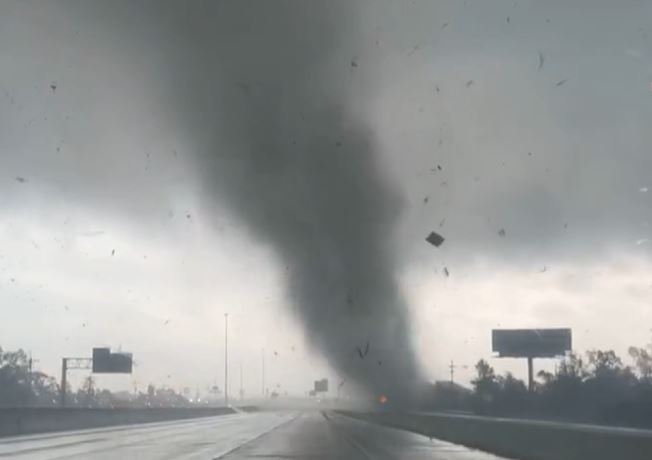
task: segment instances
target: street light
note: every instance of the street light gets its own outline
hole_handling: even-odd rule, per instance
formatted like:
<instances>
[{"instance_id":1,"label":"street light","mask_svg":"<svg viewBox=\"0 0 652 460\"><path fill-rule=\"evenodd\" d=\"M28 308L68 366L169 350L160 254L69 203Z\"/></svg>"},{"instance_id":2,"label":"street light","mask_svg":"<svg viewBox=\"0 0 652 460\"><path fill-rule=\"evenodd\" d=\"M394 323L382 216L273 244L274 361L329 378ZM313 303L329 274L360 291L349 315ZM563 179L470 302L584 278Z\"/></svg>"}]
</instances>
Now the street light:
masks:
<instances>
[{"instance_id":1,"label":"street light","mask_svg":"<svg viewBox=\"0 0 652 460\"><path fill-rule=\"evenodd\" d=\"M224 389L225 405L228 406L228 313L224 313L225 321L225 359L224 363L225 367L224 378L225 380L224 385Z\"/></svg>"}]
</instances>

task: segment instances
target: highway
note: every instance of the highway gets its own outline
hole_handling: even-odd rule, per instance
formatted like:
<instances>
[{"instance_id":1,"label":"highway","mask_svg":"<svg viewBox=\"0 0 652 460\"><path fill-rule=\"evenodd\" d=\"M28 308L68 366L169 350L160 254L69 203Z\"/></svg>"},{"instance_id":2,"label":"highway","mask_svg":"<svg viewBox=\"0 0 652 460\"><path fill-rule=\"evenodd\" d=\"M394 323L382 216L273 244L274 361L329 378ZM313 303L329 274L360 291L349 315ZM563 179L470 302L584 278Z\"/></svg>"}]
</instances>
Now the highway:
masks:
<instances>
[{"instance_id":1,"label":"highway","mask_svg":"<svg viewBox=\"0 0 652 460\"><path fill-rule=\"evenodd\" d=\"M262 412L253 414L238 414L181 421L24 436L0 439L0 459L121 459L157 460L220 459L229 460L252 459L384 459L495 460L499 457L423 436L352 419L339 415L316 412Z\"/></svg>"}]
</instances>

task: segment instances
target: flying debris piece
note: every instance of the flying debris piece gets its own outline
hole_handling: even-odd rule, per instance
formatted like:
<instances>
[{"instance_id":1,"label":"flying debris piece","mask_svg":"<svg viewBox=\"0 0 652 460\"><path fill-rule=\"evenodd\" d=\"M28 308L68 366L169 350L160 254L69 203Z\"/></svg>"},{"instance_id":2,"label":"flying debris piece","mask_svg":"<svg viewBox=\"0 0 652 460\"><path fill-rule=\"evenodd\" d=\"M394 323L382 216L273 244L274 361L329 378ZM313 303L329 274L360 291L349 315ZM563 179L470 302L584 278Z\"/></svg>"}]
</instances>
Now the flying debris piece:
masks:
<instances>
[{"instance_id":1,"label":"flying debris piece","mask_svg":"<svg viewBox=\"0 0 652 460\"><path fill-rule=\"evenodd\" d=\"M425 204L427 204L429 200L429 196L425 196L427 197L424 197L423 202Z\"/></svg>"},{"instance_id":2,"label":"flying debris piece","mask_svg":"<svg viewBox=\"0 0 652 460\"><path fill-rule=\"evenodd\" d=\"M275 354L273 355L278 357L278 355L279 355L277 351L272 352Z\"/></svg>"},{"instance_id":3,"label":"flying debris piece","mask_svg":"<svg viewBox=\"0 0 652 460\"><path fill-rule=\"evenodd\" d=\"M446 239L434 231L430 233L426 239L426 241L435 246L435 247L439 247L445 240Z\"/></svg>"},{"instance_id":4,"label":"flying debris piece","mask_svg":"<svg viewBox=\"0 0 652 460\"><path fill-rule=\"evenodd\" d=\"M438 94L440 91L440 89L438 85L437 86L436 84L435 89Z\"/></svg>"},{"instance_id":5,"label":"flying debris piece","mask_svg":"<svg viewBox=\"0 0 652 460\"><path fill-rule=\"evenodd\" d=\"M115 254L115 249L113 249L111 253L111 256L114 256Z\"/></svg>"},{"instance_id":6,"label":"flying debris piece","mask_svg":"<svg viewBox=\"0 0 652 460\"><path fill-rule=\"evenodd\" d=\"M448 271L447 267L444 267L443 271L446 277L449 277L450 276L449 269Z\"/></svg>"},{"instance_id":7,"label":"flying debris piece","mask_svg":"<svg viewBox=\"0 0 652 460\"><path fill-rule=\"evenodd\" d=\"M567 79L563 79L559 81L554 85L557 87L564 85L568 80Z\"/></svg>"},{"instance_id":8,"label":"flying debris piece","mask_svg":"<svg viewBox=\"0 0 652 460\"><path fill-rule=\"evenodd\" d=\"M440 221L439 226L440 228L443 227L444 223L445 225L446 219L447 218L444 218Z\"/></svg>"},{"instance_id":9,"label":"flying debris piece","mask_svg":"<svg viewBox=\"0 0 652 460\"><path fill-rule=\"evenodd\" d=\"M468 88L474 84L474 81L473 80L469 80L468 82L467 80L466 87Z\"/></svg>"},{"instance_id":10,"label":"flying debris piece","mask_svg":"<svg viewBox=\"0 0 652 460\"><path fill-rule=\"evenodd\" d=\"M506 232L504 228L501 228L498 232L498 234L500 237L504 237L506 236Z\"/></svg>"},{"instance_id":11,"label":"flying debris piece","mask_svg":"<svg viewBox=\"0 0 652 460\"><path fill-rule=\"evenodd\" d=\"M358 63L356 58L352 59L350 63L351 67L357 68L358 67Z\"/></svg>"},{"instance_id":12,"label":"flying debris piece","mask_svg":"<svg viewBox=\"0 0 652 460\"><path fill-rule=\"evenodd\" d=\"M27 179L23 177L19 176L15 177L16 182L25 183L27 182Z\"/></svg>"},{"instance_id":13,"label":"flying debris piece","mask_svg":"<svg viewBox=\"0 0 652 460\"><path fill-rule=\"evenodd\" d=\"M51 85L50 83L50 87L53 93L55 92L57 88L57 84L56 83L52 83Z\"/></svg>"},{"instance_id":14,"label":"flying debris piece","mask_svg":"<svg viewBox=\"0 0 652 460\"><path fill-rule=\"evenodd\" d=\"M360 359L364 359L368 353L369 351L369 342L367 341L365 345L365 346L364 350L358 346L356 348L358 354L360 358Z\"/></svg>"},{"instance_id":15,"label":"flying debris piece","mask_svg":"<svg viewBox=\"0 0 652 460\"><path fill-rule=\"evenodd\" d=\"M639 190L640 193L645 193L649 191L648 187L641 187Z\"/></svg>"},{"instance_id":16,"label":"flying debris piece","mask_svg":"<svg viewBox=\"0 0 652 460\"><path fill-rule=\"evenodd\" d=\"M442 169L441 165L440 166L438 163L437 168L440 172L443 168Z\"/></svg>"},{"instance_id":17,"label":"flying debris piece","mask_svg":"<svg viewBox=\"0 0 652 460\"><path fill-rule=\"evenodd\" d=\"M542 266L544 267L540 270L541 273L545 273L547 271L547 267L546 266Z\"/></svg>"},{"instance_id":18,"label":"flying debris piece","mask_svg":"<svg viewBox=\"0 0 652 460\"><path fill-rule=\"evenodd\" d=\"M510 18L508 15L506 18L506 22L509 23L510 23Z\"/></svg>"},{"instance_id":19,"label":"flying debris piece","mask_svg":"<svg viewBox=\"0 0 652 460\"><path fill-rule=\"evenodd\" d=\"M543 69L545 58L544 54L540 51L539 50L538 55L539 60L537 70L539 70L539 71Z\"/></svg>"},{"instance_id":20,"label":"flying debris piece","mask_svg":"<svg viewBox=\"0 0 652 460\"><path fill-rule=\"evenodd\" d=\"M382 366L382 361L380 360L377 361L378 366Z\"/></svg>"},{"instance_id":21,"label":"flying debris piece","mask_svg":"<svg viewBox=\"0 0 652 460\"><path fill-rule=\"evenodd\" d=\"M442 29L444 29L450 24L447 22L443 24L441 28Z\"/></svg>"},{"instance_id":22,"label":"flying debris piece","mask_svg":"<svg viewBox=\"0 0 652 460\"><path fill-rule=\"evenodd\" d=\"M191 219L191 214L187 213L189 214L186 214L186 218L189 219Z\"/></svg>"}]
</instances>

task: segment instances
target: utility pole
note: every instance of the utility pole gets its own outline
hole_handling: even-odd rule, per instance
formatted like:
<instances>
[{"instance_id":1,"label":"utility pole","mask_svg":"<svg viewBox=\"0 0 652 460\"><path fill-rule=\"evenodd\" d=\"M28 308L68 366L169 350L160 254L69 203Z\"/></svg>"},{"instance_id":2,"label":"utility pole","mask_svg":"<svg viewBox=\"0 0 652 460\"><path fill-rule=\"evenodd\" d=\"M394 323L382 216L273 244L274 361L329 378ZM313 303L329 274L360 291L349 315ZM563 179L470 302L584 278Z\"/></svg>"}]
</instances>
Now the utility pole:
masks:
<instances>
[{"instance_id":1,"label":"utility pole","mask_svg":"<svg viewBox=\"0 0 652 460\"><path fill-rule=\"evenodd\" d=\"M228 406L228 313L224 313L225 321L225 367L224 378L225 380L224 385L224 389L225 405Z\"/></svg>"},{"instance_id":2,"label":"utility pole","mask_svg":"<svg viewBox=\"0 0 652 460\"><path fill-rule=\"evenodd\" d=\"M454 371L456 367L453 360L452 359L449 366L450 372L450 380L451 386L454 382Z\"/></svg>"}]
</instances>

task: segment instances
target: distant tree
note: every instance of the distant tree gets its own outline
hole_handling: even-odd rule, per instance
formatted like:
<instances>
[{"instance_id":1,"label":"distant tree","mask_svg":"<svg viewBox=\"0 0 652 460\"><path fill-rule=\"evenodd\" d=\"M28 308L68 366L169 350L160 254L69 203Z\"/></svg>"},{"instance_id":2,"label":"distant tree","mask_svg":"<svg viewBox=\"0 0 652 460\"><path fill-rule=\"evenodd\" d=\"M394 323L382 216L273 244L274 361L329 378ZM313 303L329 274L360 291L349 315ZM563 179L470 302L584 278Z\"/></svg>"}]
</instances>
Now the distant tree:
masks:
<instances>
[{"instance_id":1,"label":"distant tree","mask_svg":"<svg viewBox=\"0 0 652 460\"><path fill-rule=\"evenodd\" d=\"M83 407L92 407L96 406L95 396L94 379L92 376L88 376L83 382L80 388L78 389L76 397L77 403Z\"/></svg>"},{"instance_id":2,"label":"distant tree","mask_svg":"<svg viewBox=\"0 0 652 460\"><path fill-rule=\"evenodd\" d=\"M652 383L652 353L650 352L649 347L647 348L630 347L628 350L629 355L634 361L635 366L641 379L648 383Z\"/></svg>"},{"instance_id":3,"label":"distant tree","mask_svg":"<svg viewBox=\"0 0 652 460\"><path fill-rule=\"evenodd\" d=\"M0 406L23 406L28 405L31 401L32 395L28 362L28 355L22 350L11 352L5 351L0 347Z\"/></svg>"}]
</instances>

